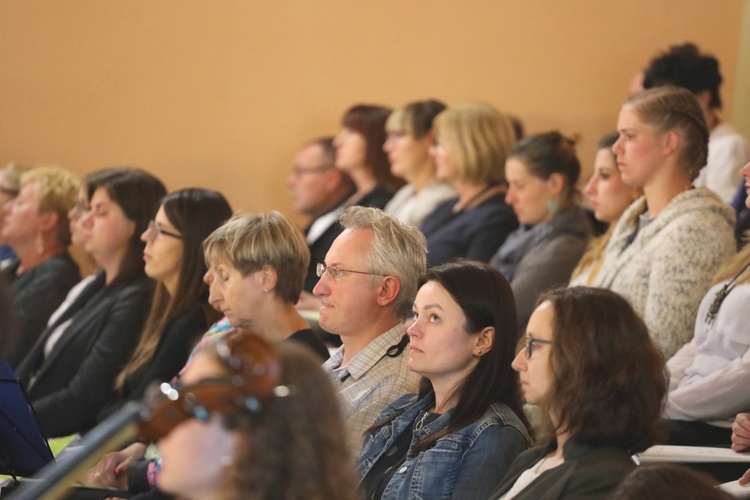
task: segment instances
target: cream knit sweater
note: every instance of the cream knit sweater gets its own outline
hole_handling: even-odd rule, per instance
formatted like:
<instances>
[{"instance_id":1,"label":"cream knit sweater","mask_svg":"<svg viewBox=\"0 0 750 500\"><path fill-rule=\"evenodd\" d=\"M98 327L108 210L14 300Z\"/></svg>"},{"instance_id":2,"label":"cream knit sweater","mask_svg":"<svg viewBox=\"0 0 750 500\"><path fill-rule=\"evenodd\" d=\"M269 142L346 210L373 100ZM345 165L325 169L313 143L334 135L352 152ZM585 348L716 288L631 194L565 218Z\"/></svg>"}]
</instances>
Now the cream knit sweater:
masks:
<instances>
[{"instance_id":1,"label":"cream knit sweater","mask_svg":"<svg viewBox=\"0 0 750 500\"><path fill-rule=\"evenodd\" d=\"M644 320L654 341L667 359L692 338L695 318L701 299L709 289L712 278L724 260L736 251L733 235L734 212L707 188L698 188L684 192L673 199L665 209L628 244L639 224L639 216L647 210L645 197L636 200L620 218L605 252L604 263L593 285L613 290L628 299L636 311Z\"/></svg>"}]
</instances>

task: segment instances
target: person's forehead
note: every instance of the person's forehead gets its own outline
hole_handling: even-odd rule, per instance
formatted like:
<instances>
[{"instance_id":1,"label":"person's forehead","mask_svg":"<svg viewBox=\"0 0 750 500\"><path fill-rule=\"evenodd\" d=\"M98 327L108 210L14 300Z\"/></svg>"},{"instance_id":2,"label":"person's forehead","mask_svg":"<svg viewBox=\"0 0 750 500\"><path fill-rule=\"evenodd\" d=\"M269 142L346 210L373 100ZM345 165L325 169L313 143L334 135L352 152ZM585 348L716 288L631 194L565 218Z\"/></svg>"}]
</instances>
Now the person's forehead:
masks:
<instances>
[{"instance_id":1,"label":"person's forehead","mask_svg":"<svg viewBox=\"0 0 750 500\"><path fill-rule=\"evenodd\" d=\"M312 144L302 148L297 155L295 162L296 165L306 167L314 167L319 165L322 159L322 147L317 144Z\"/></svg>"},{"instance_id":2,"label":"person's forehead","mask_svg":"<svg viewBox=\"0 0 750 500\"><path fill-rule=\"evenodd\" d=\"M363 229L351 229L349 228L344 230L334 242L327 256L327 265L344 264L354 263L357 264L364 262L366 256L371 252L373 243L373 235L371 230Z\"/></svg>"}]
</instances>

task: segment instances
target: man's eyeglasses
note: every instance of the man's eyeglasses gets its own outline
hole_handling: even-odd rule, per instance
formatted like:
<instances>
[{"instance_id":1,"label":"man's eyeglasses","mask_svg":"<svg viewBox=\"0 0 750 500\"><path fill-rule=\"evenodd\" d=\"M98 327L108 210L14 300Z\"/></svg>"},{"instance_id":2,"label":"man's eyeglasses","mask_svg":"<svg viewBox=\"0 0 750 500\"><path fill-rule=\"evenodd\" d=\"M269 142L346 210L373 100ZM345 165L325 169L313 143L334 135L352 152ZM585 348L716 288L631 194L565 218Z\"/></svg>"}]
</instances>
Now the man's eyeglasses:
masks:
<instances>
[{"instance_id":1,"label":"man's eyeglasses","mask_svg":"<svg viewBox=\"0 0 750 500\"><path fill-rule=\"evenodd\" d=\"M347 273L353 273L367 275L378 276L382 276L384 277L388 275L376 273L360 271L350 270L326 266L326 265L322 263L317 263L316 273L318 277L322 277L326 272L332 278L336 281L343 277Z\"/></svg>"},{"instance_id":2,"label":"man's eyeglasses","mask_svg":"<svg viewBox=\"0 0 750 500\"><path fill-rule=\"evenodd\" d=\"M301 177L307 174L316 173L321 173L333 168L333 165L323 165L321 166L305 168L293 168L292 173L293 177Z\"/></svg>"},{"instance_id":3,"label":"man's eyeglasses","mask_svg":"<svg viewBox=\"0 0 750 500\"><path fill-rule=\"evenodd\" d=\"M527 338L524 348L527 359L530 359L532 355L535 348L533 347L537 344L542 344L549 345L553 343L551 340L547 340L534 338Z\"/></svg>"},{"instance_id":4,"label":"man's eyeglasses","mask_svg":"<svg viewBox=\"0 0 750 500\"><path fill-rule=\"evenodd\" d=\"M153 242L157 237L163 235L182 240L183 236L178 234L167 231L156 225L153 220L149 222L148 227L146 231L146 237L149 241Z\"/></svg>"}]
</instances>

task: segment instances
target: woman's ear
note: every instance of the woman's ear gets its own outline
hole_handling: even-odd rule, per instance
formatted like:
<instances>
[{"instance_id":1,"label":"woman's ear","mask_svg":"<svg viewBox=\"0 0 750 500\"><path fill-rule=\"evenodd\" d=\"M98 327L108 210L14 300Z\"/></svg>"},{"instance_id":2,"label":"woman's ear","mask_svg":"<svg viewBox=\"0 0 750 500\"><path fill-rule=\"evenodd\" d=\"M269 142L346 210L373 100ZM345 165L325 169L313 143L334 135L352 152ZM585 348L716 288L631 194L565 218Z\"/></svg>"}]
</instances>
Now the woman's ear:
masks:
<instances>
[{"instance_id":1,"label":"woman's ear","mask_svg":"<svg viewBox=\"0 0 750 500\"><path fill-rule=\"evenodd\" d=\"M476 338L474 353L475 356L481 356L485 354L490 351L494 343L495 330L494 327L486 327L480 331Z\"/></svg>"},{"instance_id":2,"label":"woman's ear","mask_svg":"<svg viewBox=\"0 0 750 500\"><path fill-rule=\"evenodd\" d=\"M562 174L555 172L550 175L551 176L547 179L547 183L550 190L551 194L556 195L560 195L565 187L565 180Z\"/></svg>"},{"instance_id":3,"label":"woman's ear","mask_svg":"<svg viewBox=\"0 0 750 500\"><path fill-rule=\"evenodd\" d=\"M276 269L272 266L268 265L264 265L261 269L259 274L262 280L262 287L265 292L269 292L275 289L277 282L278 277Z\"/></svg>"}]
</instances>

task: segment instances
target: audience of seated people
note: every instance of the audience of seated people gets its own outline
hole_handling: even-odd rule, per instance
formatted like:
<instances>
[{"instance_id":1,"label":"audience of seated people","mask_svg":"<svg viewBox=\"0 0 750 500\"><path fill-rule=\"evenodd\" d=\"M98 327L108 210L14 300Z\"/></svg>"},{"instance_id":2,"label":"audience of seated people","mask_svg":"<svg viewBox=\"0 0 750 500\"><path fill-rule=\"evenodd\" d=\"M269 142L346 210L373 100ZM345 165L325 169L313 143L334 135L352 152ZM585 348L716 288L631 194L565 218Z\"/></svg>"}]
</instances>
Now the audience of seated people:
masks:
<instances>
[{"instance_id":1,"label":"audience of seated people","mask_svg":"<svg viewBox=\"0 0 750 500\"><path fill-rule=\"evenodd\" d=\"M437 178L451 185L459 195L442 203L422 222L421 229L427 240L429 267L460 257L487 262L505 240L510 233L518 227L518 222L511 208L505 201L506 183L504 168L507 153L515 143L515 135L512 123L509 118L485 103L463 103L449 107L435 118L436 144L433 149Z\"/></svg>"},{"instance_id":2,"label":"audience of seated people","mask_svg":"<svg viewBox=\"0 0 750 500\"><path fill-rule=\"evenodd\" d=\"M616 131L599 142L594 172L586 188L596 220L610 225L606 234L586 247L591 229L575 188L581 171L573 141L554 131L518 141L511 119L483 102L446 106L435 100L415 101L393 112L382 106L355 105L346 112L337 138L313 141L300 148L287 181L296 211L311 218L304 234L277 212L231 217L231 208L218 192L188 188L165 197L165 187L149 173L129 168L104 169L87 175L80 184L57 169L0 170L0 200L7 202L2 236L17 254L19 269L9 268L21 330L26 327L21 284L62 257L73 272L69 280L58 278L31 295L40 337L15 364L47 436L86 432L126 401L141 398L150 381L175 379L179 405L219 388L241 397L259 372L242 370L260 353L270 353L280 367L274 395L259 397L260 411L216 409L207 417L192 413L159 443L165 469L144 459L146 444L137 442L104 457L86 478L86 484L125 487L162 498L165 492L187 497L240 496L250 490L297 498L404 498L414 496L456 498L645 498L680 470L636 467L630 455L660 441L669 429L668 443L750 449L750 413L745 413L750 401L742 396L748 347L742 298L747 286L750 249L735 255L732 212L725 204L747 152L747 143L720 118L718 61L686 43L656 57L644 72L644 90L622 105ZM317 311L321 328L341 336L343 345L316 371L329 352L297 309ZM84 247L99 269L76 285L79 270L66 251L69 243ZM543 411L543 431L534 448L520 398ZM1 355L12 354L20 339L33 340L4 318ZM357 492L352 467L356 453L361 482ZM517 331L526 332L526 343L516 355ZM55 300L40 306L57 286ZM750 163L742 172L750 186Z\"/></svg>"},{"instance_id":3,"label":"audience of seated people","mask_svg":"<svg viewBox=\"0 0 750 500\"><path fill-rule=\"evenodd\" d=\"M75 203L80 182L69 172L57 167L38 167L22 174L19 195L4 205L3 238L16 254L16 260L4 268L14 296L19 324L12 343L4 354L12 367L16 367L28 353L45 328L50 316L64 300L68 292L81 279L78 266L67 251L71 238L67 215Z\"/></svg>"},{"instance_id":4,"label":"audience of seated people","mask_svg":"<svg viewBox=\"0 0 750 500\"><path fill-rule=\"evenodd\" d=\"M365 432L385 407L401 395L417 392L419 377L407 368L409 340L403 323L411 312L419 277L425 270L425 241L418 229L404 224L376 209L365 207L350 207L341 216L340 223L345 229L335 240L319 269L320 279L313 293L321 299L320 326L327 331L339 335L343 344L324 364L342 401L348 443L354 454L360 450Z\"/></svg>"},{"instance_id":5,"label":"audience of seated people","mask_svg":"<svg viewBox=\"0 0 750 500\"><path fill-rule=\"evenodd\" d=\"M383 148L388 156L392 174L405 180L407 184L399 190L384 208L385 212L410 225L420 226L424 218L434 210L437 205L455 196L455 191L449 186L436 178L435 163L430 151L435 142L433 124L435 117L445 109L445 104L435 100L427 100L410 103L406 106L391 113L386 123L387 138Z\"/></svg>"},{"instance_id":6,"label":"audience of seated people","mask_svg":"<svg viewBox=\"0 0 750 500\"><path fill-rule=\"evenodd\" d=\"M604 262L593 285L613 290L628 299L647 324L651 335L666 357L670 357L692 337L693 325L700 301L710 286L711 279L725 259L735 253L733 231L734 215L729 207L707 188L693 188L692 182L706 161L708 146L708 128L696 98L688 90L667 86L648 90L627 99L621 109L617 127L620 135L613 148L623 181L630 186L643 188L645 195L626 210L615 228L605 254Z\"/></svg>"},{"instance_id":7,"label":"audience of seated people","mask_svg":"<svg viewBox=\"0 0 750 500\"><path fill-rule=\"evenodd\" d=\"M414 302L412 323L407 330L411 339L408 366L410 370L422 376L418 394L406 394L393 401L379 416L367 434L357 462L362 476L362 489L367 499L426 498L486 498L498 485L512 461L532 443L522 406L517 375L511 367L517 340L513 293L508 283L500 273L486 264L470 261L456 261L432 268L420 280L421 285Z\"/></svg>"},{"instance_id":8,"label":"audience of seated people","mask_svg":"<svg viewBox=\"0 0 750 500\"><path fill-rule=\"evenodd\" d=\"M194 188L179 190L165 197L153 220L141 236L146 245L144 250L145 274L156 283L155 291L149 314L134 353L116 379L117 399L99 411L99 421L129 401L142 399L147 388L154 383L172 380L184 365L192 349L211 324L222 316L208 305L208 286L202 281L207 270L202 245L207 236L232 216L231 208L224 196L215 191Z\"/></svg>"},{"instance_id":9,"label":"audience of seated people","mask_svg":"<svg viewBox=\"0 0 750 500\"><path fill-rule=\"evenodd\" d=\"M277 212L255 214L238 214L208 236L203 245L208 270L204 278L210 287L209 303L224 314L229 321L221 321L211 327L194 349L194 353L240 330L249 329L260 333L271 342L290 341L305 347L322 362L328 357L328 351L322 341L315 336L307 323L293 307L302 290L309 254L302 234L290 221ZM155 486L155 475L149 473L152 462L142 461L147 450L147 444L136 442L119 451L106 455L87 477L85 482L92 486L116 487L134 492L141 492ZM192 361L192 355L181 372L185 374Z\"/></svg>"},{"instance_id":10,"label":"audience of seated people","mask_svg":"<svg viewBox=\"0 0 750 500\"><path fill-rule=\"evenodd\" d=\"M576 154L574 142L556 131L525 137L509 151L504 173L508 183L506 202L511 205L521 225L518 229L511 233L489 262L499 269L510 283L514 294L517 311L519 331L523 332L540 294L545 291L568 284L573 269L585 250L591 230L587 213L578 205L579 193L576 186L580 173L580 164Z\"/></svg>"},{"instance_id":11,"label":"audience of seated people","mask_svg":"<svg viewBox=\"0 0 750 500\"><path fill-rule=\"evenodd\" d=\"M291 172L287 178L286 183L292 198L293 209L298 213L308 216L310 220L304 231L311 258L303 288L303 293L310 294L318 279L316 272L317 263L323 260L334 239L339 235L342 229L337 223L339 210L354 193L354 187L348 175L341 170L335 167L335 149L333 145L333 138L324 137L304 145L296 155Z\"/></svg>"},{"instance_id":12,"label":"audience of seated people","mask_svg":"<svg viewBox=\"0 0 750 500\"><path fill-rule=\"evenodd\" d=\"M585 187L585 191L587 195L596 220L609 226L604 234L592 240L571 276L570 285L591 285L598 274L603 262L605 250L611 238L612 233L623 212L642 194L642 189L630 187L623 182L611 148L619 137L619 132L613 132L601 138L598 144L593 173Z\"/></svg>"},{"instance_id":13,"label":"audience of seated people","mask_svg":"<svg viewBox=\"0 0 750 500\"><path fill-rule=\"evenodd\" d=\"M101 268L96 277L55 322L45 330L19 366L17 374L25 386L43 431L49 437L64 436L88 430L95 424L98 412L115 397L115 379L133 353L149 312L152 298L153 284L144 272L143 250L145 245L140 239L153 218L166 191L162 183L152 175L138 169L123 168L112 170L88 182L90 208L84 218L91 231L84 246Z\"/></svg>"}]
</instances>

